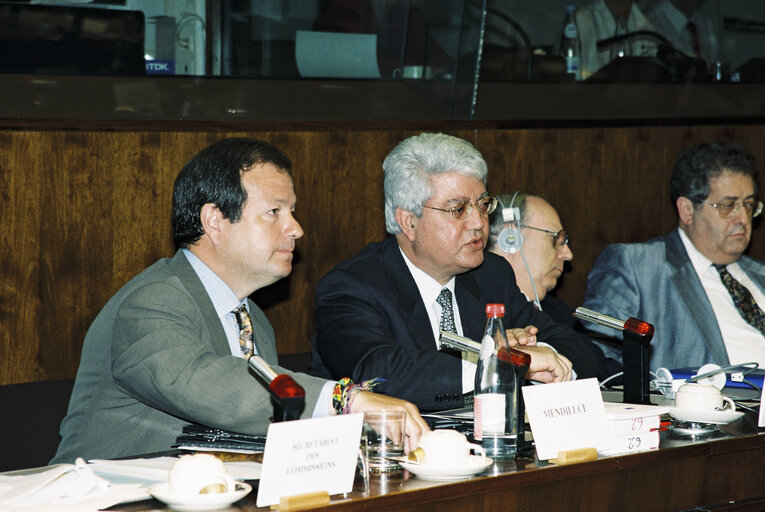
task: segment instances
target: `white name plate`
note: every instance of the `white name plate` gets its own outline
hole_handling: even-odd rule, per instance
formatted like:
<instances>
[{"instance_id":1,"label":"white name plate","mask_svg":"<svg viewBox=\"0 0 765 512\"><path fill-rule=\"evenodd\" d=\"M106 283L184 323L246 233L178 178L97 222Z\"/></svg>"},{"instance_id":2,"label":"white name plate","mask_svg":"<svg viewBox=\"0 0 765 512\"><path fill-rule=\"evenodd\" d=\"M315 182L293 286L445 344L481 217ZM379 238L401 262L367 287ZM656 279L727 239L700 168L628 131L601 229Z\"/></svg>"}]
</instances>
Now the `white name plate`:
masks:
<instances>
[{"instance_id":1,"label":"white name plate","mask_svg":"<svg viewBox=\"0 0 765 512\"><path fill-rule=\"evenodd\" d=\"M525 406L535 443L539 460L555 459L560 452L577 449L594 447L599 451L610 449L610 437L607 427L605 411L597 380L593 378L567 382L526 386L522 388Z\"/></svg>"},{"instance_id":2,"label":"white name plate","mask_svg":"<svg viewBox=\"0 0 765 512\"><path fill-rule=\"evenodd\" d=\"M350 414L277 423L271 423L267 434L256 506L262 507L278 504L281 498L325 490L330 495L352 491L359 451L363 414Z\"/></svg>"}]
</instances>

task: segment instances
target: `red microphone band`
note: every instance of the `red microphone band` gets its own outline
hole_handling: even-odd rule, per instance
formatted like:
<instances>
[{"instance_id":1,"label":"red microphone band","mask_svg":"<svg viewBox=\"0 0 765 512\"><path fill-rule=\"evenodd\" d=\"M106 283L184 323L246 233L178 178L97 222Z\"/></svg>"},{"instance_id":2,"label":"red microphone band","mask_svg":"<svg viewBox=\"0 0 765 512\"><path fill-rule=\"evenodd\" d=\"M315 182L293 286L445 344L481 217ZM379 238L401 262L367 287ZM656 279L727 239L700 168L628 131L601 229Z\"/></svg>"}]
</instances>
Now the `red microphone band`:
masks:
<instances>
[{"instance_id":1,"label":"red microphone band","mask_svg":"<svg viewBox=\"0 0 765 512\"><path fill-rule=\"evenodd\" d=\"M654 327L652 324L630 317L625 321L624 326L624 330L632 332L641 336L648 336L653 337L654 333Z\"/></svg>"},{"instance_id":2,"label":"red microphone band","mask_svg":"<svg viewBox=\"0 0 765 512\"><path fill-rule=\"evenodd\" d=\"M305 391L296 381L286 374L280 374L272 380L269 387L274 394L280 399L305 397Z\"/></svg>"}]
</instances>

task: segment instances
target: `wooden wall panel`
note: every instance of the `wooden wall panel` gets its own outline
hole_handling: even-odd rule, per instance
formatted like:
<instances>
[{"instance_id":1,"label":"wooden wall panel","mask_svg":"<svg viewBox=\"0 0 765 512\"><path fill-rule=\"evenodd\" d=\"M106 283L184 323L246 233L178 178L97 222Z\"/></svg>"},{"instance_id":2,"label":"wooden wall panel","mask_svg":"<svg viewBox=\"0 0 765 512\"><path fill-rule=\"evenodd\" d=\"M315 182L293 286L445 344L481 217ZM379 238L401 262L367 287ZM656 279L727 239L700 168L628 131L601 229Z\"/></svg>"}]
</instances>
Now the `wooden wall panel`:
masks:
<instances>
[{"instance_id":1,"label":"wooden wall panel","mask_svg":"<svg viewBox=\"0 0 765 512\"><path fill-rule=\"evenodd\" d=\"M193 154L214 141L229 136L251 136L265 139L284 150L294 162L293 176L298 198L297 215L306 233L298 243L293 275L255 294L274 325L281 354L309 351L313 320L313 287L334 264L355 254L367 243L384 238L381 160L402 139L420 131L408 129L342 128L289 131L224 131L212 126L209 131L169 131L36 130L0 131L0 214L5 221L0 244L0 384L71 377L75 373L86 328L109 297L135 274L159 258L173 255L170 216L172 185L178 170ZM760 145L765 129L754 125L662 126L514 129L463 128L450 124L442 130L474 142L490 166L489 191L495 193L520 189L547 197L558 210L570 235L575 258L557 293L574 306L582 300L588 269L604 245L619 241L641 241L670 230L677 224L668 189L668 175L679 151L691 144L714 139L737 140L749 148L761 162L765 162L765 151ZM754 257L765 257L765 239L758 228L750 252Z\"/></svg>"}]
</instances>

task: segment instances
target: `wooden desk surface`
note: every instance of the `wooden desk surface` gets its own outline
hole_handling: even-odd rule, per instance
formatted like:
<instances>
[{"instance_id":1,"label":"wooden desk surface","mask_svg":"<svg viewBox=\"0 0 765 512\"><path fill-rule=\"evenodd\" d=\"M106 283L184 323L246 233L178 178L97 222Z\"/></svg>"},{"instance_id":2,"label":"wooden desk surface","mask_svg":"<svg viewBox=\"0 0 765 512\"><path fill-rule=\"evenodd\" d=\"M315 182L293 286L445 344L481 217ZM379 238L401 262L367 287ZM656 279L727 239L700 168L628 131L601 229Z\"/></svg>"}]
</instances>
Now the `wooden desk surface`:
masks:
<instances>
[{"instance_id":1,"label":"wooden desk surface","mask_svg":"<svg viewBox=\"0 0 765 512\"><path fill-rule=\"evenodd\" d=\"M565 466L556 466L530 459L496 463L482 476L455 482L428 482L416 478L405 471L383 476L372 476L366 493L362 478L357 478L353 492L346 496L333 496L331 506L315 510L330 510L334 512L365 511L400 511L423 512L544 510L549 511L675 511L691 509L765 511L765 429L757 429L755 419L749 415L742 420L726 426L711 439L696 441L675 438L664 432L659 450L599 459L595 461ZM145 501L125 506L115 506L113 510L133 511L165 510L158 501ZM251 494L227 510L247 511L266 510L255 506L257 492Z\"/></svg>"}]
</instances>

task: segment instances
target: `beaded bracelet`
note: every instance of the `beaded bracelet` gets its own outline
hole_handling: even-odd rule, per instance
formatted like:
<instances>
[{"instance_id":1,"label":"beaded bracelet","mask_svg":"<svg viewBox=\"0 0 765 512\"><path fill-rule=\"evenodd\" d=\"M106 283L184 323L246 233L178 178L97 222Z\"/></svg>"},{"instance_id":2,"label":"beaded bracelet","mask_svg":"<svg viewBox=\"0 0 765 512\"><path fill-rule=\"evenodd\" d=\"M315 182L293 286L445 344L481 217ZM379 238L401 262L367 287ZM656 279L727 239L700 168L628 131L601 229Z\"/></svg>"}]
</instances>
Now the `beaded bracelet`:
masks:
<instances>
[{"instance_id":1,"label":"beaded bracelet","mask_svg":"<svg viewBox=\"0 0 765 512\"><path fill-rule=\"evenodd\" d=\"M338 414L346 414L350 413L352 404L359 392L371 390L377 384L384 381L386 379L378 378L368 380L358 384L353 383L352 379L346 378L342 378L337 382L332 394L332 402L334 410Z\"/></svg>"}]
</instances>

